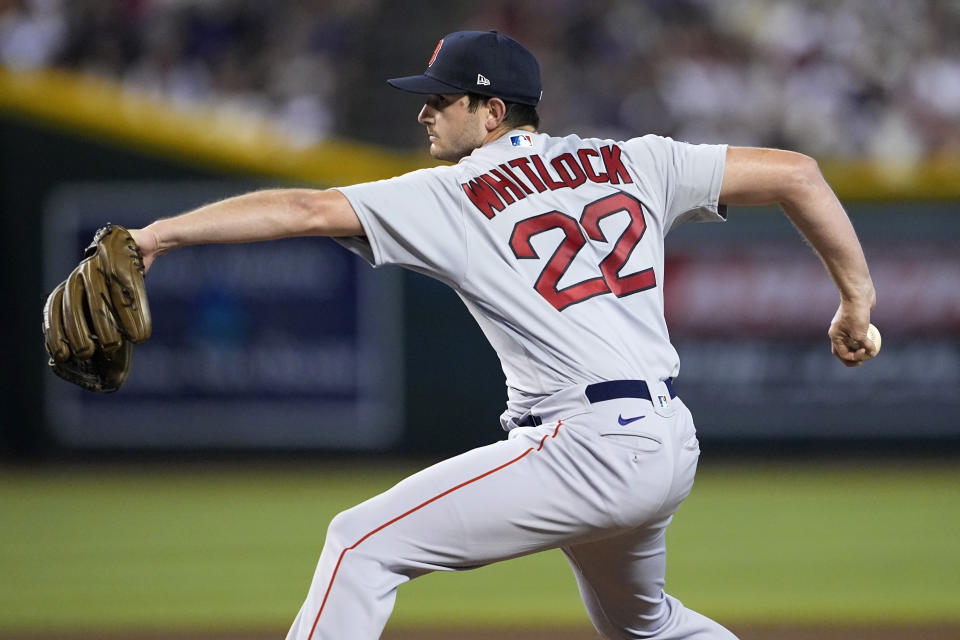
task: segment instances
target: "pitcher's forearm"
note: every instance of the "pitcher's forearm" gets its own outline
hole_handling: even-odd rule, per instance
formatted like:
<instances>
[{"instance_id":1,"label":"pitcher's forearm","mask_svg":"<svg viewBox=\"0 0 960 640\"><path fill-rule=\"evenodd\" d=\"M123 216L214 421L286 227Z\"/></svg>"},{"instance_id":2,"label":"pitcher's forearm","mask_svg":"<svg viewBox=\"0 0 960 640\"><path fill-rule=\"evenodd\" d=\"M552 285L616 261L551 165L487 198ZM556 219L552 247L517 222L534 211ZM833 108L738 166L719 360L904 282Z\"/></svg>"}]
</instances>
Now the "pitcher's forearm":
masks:
<instances>
[{"instance_id":1,"label":"pitcher's forearm","mask_svg":"<svg viewBox=\"0 0 960 640\"><path fill-rule=\"evenodd\" d=\"M252 192L213 203L175 217L158 220L144 228L145 232L153 235L157 242L156 256L177 248L199 244L252 242L311 235L332 236L356 235L362 233L362 228L345 197L337 191L321 191L309 189L276 189Z\"/></svg>"},{"instance_id":2,"label":"pitcher's forearm","mask_svg":"<svg viewBox=\"0 0 960 640\"><path fill-rule=\"evenodd\" d=\"M158 220L146 227L145 231L155 235L158 243L157 254L162 254L177 248L198 244L251 242L303 235L308 227L311 208L304 203L309 197L304 190L266 190L249 193L213 203L175 217Z\"/></svg>"},{"instance_id":3,"label":"pitcher's forearm","mask_svg":"<svg viewBox=\"0 0 960 640\"><path fill-rule=\"evenodd\" d=\"M857 235L840 202L818 170L814 169L807 180L802 181L790 198L785 199L780 203L786 214L800 232L819 254L840 292L842 300L849 302L862 303L872 307L875 302L875 292L865 257Z\"/></svg>"}]
</instances>

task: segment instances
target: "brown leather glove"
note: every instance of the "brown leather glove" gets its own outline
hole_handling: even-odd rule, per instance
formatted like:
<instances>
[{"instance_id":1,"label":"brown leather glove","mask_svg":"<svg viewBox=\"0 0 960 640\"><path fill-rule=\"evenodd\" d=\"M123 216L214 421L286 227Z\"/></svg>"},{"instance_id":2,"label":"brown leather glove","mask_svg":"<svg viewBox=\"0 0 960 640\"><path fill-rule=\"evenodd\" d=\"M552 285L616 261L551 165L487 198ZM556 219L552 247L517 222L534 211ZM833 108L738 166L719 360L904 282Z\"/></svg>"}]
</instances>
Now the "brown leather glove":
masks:
<instances>
[{"instance_id":1,"label":"brown leather glove","mask_svg":"<svg viewBox=\"0 0 960 640\"><path fill-rule=\"evenodd\" d=\"M130 371L133 345L149 339L152 325L144 283L144 267L141 251L125 227L109 224L97 231L80 264L48 297L43 310L43 330L46 349L50 356L49 365L58 376L91 391L106 393L116 391L126 380Z\"/></svg>"}]
</instances>

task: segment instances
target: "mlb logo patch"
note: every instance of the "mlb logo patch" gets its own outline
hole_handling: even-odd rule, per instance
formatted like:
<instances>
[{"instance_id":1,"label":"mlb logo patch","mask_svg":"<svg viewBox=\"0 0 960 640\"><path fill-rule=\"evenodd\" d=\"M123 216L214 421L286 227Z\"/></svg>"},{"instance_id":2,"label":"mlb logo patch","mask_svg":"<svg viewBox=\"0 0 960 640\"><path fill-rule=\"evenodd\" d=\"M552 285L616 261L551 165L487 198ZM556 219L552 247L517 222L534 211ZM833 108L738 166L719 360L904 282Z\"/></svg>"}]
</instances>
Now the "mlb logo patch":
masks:
<instances>
[{"instance_id":1,"label":"mlb logo patch","mask_svg":"<svg viewBox=\"0 0 960 640\"><path fill-rule=\"evenodd\" d=\"M669 403L669 397L664 395L657 395L657 399L660 407L666 407Z\"/></svg>"},{"instance_id":2,"label":"mlb logo patch","mask_svg":"<svg viewBox=\"0 0 960 640\"><path fill-rule=\"evenodd\" d=\"M510 138L513 146L518 147L533 147L531 135L521 134L523 135L515 135Z\"/></svg>"}]
</instances>

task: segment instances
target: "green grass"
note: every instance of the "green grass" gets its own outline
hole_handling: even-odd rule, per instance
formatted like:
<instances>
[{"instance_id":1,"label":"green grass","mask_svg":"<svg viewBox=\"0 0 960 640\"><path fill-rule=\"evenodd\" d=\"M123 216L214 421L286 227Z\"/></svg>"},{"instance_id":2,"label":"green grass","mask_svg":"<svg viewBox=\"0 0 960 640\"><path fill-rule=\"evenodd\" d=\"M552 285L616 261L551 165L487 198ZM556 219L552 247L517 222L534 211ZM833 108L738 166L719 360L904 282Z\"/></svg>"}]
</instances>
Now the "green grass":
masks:
<instances>
[{"instance_id":1,"label":"green grass","mask_svg":"<svg viewBox=\"0 0 960 640\"><path fill-rule=\"evenodd\" d=\"M699 609L730 619L756 621L886 621L903 622L960 620L960 472L955 469L861 467L848 470L804 468L750 470L705 475L677 517L670 539L672 556L668 565L668 587Z\"/></svg>"},{"instance_id":2,"label":"green grass","mask_svg":"<svg viewBox=\"0 0 960 640\"><path fill-rule=\"evenodd\" d=\"M412 469L397 467L281 468L182 469L147 466L141 469L0 471L0 633L75 630L286 629L305 595L329 520L334 514L393 484ZM679 512L669 534L668 590L696 609L726 621L749 622L794 621L889 622L960 621L960 471L943 466L926 468L888 465L875 468L757 467L711 469L701 473L693 495ZM392 626L439 626L453 624L587 624L571 574L559 552L551 552L468 572L427 576L401 588Z\"/></svg>"}]
</instances>

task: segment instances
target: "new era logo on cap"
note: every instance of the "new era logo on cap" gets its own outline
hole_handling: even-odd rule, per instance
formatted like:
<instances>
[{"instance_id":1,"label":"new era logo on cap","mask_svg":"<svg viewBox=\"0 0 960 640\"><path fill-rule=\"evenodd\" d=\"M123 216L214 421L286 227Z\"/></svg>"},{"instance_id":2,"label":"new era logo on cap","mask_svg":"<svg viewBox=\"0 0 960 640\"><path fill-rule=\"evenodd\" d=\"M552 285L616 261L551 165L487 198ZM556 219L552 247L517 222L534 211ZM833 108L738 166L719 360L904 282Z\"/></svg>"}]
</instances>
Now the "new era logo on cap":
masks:
<instances>
[{"instance_id":1,"label":"new era logo on cap","mask_svg":"<svg viewBox=\"0 0 960 640\"><path fill-rule=\"evenodd\" d=\"M476 84L480 86L488 86L491 84L489 79L488 79L484 76L482 74L478 74Z\"/></svg>"}]
</instances>

